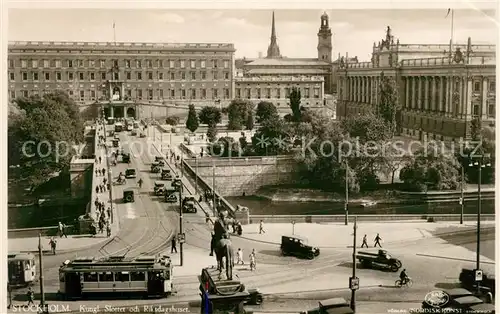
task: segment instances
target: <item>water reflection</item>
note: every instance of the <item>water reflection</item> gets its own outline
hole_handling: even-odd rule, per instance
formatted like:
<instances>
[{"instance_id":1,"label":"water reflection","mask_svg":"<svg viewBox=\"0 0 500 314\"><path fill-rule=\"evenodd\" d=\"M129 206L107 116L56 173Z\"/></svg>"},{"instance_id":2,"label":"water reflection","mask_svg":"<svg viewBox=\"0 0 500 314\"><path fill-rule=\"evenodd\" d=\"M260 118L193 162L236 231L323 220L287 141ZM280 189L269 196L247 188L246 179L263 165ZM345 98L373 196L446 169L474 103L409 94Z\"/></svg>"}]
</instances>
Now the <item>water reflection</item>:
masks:
<instances>
[{"instance_id":1,"label":"water reflection","mask_svg":"<svg viewBox=\"0 0 500 314\"><path fill-rule=\"evenodd\" d=\"M344 207L343 203L320 202L274 202L267 199L251 196L243 197L225 197L233 206L240 205L248 207L251 215L321 215L344 214ZM364 208L357 204L351 204L349 208L349 213L354 214L460 214L461 206L456 202L447 203L405 204L379 204L369 207ZM481 212L485 214L494 214L494 200L483 200ZM477 201L465 201L464 214L477 214Z\"/></svg>"}]
</instances>

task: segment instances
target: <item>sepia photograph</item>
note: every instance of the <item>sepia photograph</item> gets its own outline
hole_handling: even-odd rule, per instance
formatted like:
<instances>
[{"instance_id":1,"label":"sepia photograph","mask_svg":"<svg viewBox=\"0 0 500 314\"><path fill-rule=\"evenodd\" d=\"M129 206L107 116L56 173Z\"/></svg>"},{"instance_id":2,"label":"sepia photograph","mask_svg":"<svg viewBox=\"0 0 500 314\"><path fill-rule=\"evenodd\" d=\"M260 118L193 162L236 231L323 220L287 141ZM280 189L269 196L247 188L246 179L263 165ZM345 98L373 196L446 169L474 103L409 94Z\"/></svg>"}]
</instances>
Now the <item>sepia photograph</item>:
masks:
<instances>
[{"instance_id":1,"label":"sepia photograph","mask_svg":"<svg viewBox=\"0 0 500 314\"><path fill-rule=\"evenodd\" d=\"M91 8L24 6L5 6L4 98L7 103L6 169L6 276L5 313L254 313L335 314L444 313L495 313L496 229L495 203L496 51L499 24L495 5L425 8L337 8L332 4L299 8L284 4L262 8L202 8L132 7L128 4L98 7Z\"/></svg>"}]
</instances>

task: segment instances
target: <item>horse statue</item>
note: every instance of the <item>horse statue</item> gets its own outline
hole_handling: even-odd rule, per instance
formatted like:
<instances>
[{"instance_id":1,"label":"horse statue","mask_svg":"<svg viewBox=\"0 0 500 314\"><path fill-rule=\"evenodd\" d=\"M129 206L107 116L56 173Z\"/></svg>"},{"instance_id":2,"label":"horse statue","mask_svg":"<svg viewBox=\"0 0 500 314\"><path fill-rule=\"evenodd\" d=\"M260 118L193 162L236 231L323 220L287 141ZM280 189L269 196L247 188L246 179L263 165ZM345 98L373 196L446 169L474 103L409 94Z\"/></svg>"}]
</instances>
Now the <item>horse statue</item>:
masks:
<instances>
[{"instance_id":1,"label":"horse statue","mask_svg":"<svg viewBox=\"0 0 500 314\"><path fill-rule=\"evenodd\" d=\"M234 266L234 253L231 241L229 240L228 225L229 225L228 220L226 220L222 214L214 223L214 231L212 236L211 247L211 251L215 251L217 262L217 269L219 272L219 277L220 277L224 268L224 258L225 256L226 272L226 276L228 280L232 280L232 270Z\"/></svg>"}]
</instances>

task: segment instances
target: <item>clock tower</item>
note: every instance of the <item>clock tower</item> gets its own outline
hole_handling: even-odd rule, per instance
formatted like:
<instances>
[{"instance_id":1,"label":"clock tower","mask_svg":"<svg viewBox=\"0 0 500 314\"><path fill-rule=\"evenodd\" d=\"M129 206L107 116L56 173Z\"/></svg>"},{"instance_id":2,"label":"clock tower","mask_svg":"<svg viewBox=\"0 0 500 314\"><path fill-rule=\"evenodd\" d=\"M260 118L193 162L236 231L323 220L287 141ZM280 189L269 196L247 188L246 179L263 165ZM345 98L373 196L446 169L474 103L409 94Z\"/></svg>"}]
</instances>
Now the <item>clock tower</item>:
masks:
<instances>
[{"instance_id":1,"label":"clock tower","mask_svg":"<svg viewBox=\"0 0 500 314\"><path fill-rule=\"evenodd\" d=\"M318 34L318 44L317 48L318 54L318 61L324 61L330 63L332 62L332 34L331 30L329 26L329 18L325 11L321 17L321 25Z\"/></svg>"}]
</instances>

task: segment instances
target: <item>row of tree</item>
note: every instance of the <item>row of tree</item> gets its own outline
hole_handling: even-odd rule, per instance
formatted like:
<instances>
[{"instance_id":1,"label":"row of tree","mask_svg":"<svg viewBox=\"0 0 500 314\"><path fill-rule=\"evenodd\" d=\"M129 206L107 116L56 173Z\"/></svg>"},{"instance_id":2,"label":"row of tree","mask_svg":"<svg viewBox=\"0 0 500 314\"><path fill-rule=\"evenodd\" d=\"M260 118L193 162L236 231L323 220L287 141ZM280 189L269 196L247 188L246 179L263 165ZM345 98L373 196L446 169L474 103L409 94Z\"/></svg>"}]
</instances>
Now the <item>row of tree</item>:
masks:
<instances>
[{"instance_id":1,"label":"row of tree","mask_svg":"<svg viewBox=\"0 0 500 314\"><path fill-rule=\"evenodd\" d=\"M77 104L65 93L60 91L41 96L32 96L28 98L19 98L9 104L8 133L8 160L9 166L15 166L19 171L17 180L23 180L34 188L46 181L54 173L67 172L71 158L75 154L74 145L82 143L84 138L84 124Z\"/></svg>"}]
</instances>

